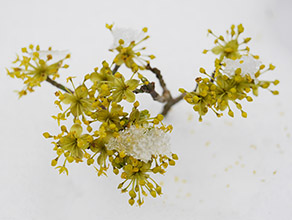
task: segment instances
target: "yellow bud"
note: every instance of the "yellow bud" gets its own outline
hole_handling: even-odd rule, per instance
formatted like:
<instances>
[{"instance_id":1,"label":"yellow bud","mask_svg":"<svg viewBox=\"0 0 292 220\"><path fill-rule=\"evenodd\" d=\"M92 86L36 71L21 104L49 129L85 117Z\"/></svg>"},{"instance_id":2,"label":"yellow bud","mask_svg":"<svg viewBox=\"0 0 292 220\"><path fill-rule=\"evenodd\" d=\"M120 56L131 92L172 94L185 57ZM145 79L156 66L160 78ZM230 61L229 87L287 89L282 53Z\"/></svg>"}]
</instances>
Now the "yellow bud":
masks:
<instances>
[{"instance_id":1,"label":"yellow bud","mask_svg":"<svg viewBox=\"0 0 292 220\"><path fill-rule=\"evenodd\" d=\"M234 114L232 110L230 110L229 109L228 114L230 117L234 117Z\"/></svg>"},{"instance_id":2,"label":"yellow bud","mask_svg":"<svg viewBox=\"0 0 292 220\"><path fill-rule=\"evenodd\" d=\"M139 185L144 186L146 183L146 181L142 179L143 180L139 180Z\"/></svg>"},{"instance_id":3,"label":"yellow bud","mask_svg":"<svg viewBox=\"0 0 292 220\"><path fill-rule=\"evenodd\" d=\"M175 161L173 160L169 160L169 164L170 166L174 166L175 165Z\"/></svg>"},{"instance_id":4,"label":"yellow bud","mask_svg":"<svg viewBox=\"0 0 292 220\"><path fill-rule=\"evenodd\" d=\"M124 40L122 39L120 39L119 42L120 45L123 45L124 44Z\"/></svg>"},{"instance_id":5,"label":"yellow bud","mask_svg":"<svg viewBox=\"0 0 292 220\"><path fill-rule=\"evenodd\" d=\"M239 35L241 33L244 32L244 28L242 24L240 24L237 26L238 32Z\"/></svg>"},{"instance_id":6,"label":"yellow bud","mask_svg":"<svg viewBox=\"0 0 292 220\"><path fill-rule=\"evenodd\" d=\"M51 166L56 166L57 164L57 159L55 159L51 161Z\"/></svg>"},{"instance_id":7,"label":"yellow bud","mask_svg":"<svg viewBox=\"0 0 292 220\"><path fill-rule=\"evenodd\" d=\"M247 118L247 113L243 111L242 110L241 114L243 118Z\"/></svg>"},{"instance_id":8,"label":"yellow bud","mask_svg":"<svg viewBox=\"0 0 292 220\"><path fill-rule=\"evenodd\" d=\"M46 138L48 138L53 137L47 132L45 132L44 134L43 132L43 136Z\"/></svg>"},{"instance_id":9,"label":"yellow bud","mask_svg":"<svg viewBox=\"0 0 292 220\"><path fill-rule=\"evenodd\" d=\"M238 68L235 70L235 74L239 75L241 72L241 68Z\"/></svg>"},{"instance_id":10,"label":"yellow bud","mask_svg":"<svg viewBox=\"0 0 292 220\"><path fill-rule=\"evenodd\" d=\"M87 126L87 131L90 132L93 130L91 126Z\"/></svg>"},{"instance_id":11,"label":"yellow bud","mask_svg":"<svg viewBox=\"0 0 292 220\"><path fill-rule=\"evenodd\" d=\"M67 158L70 154L70 152L68 151L64 153L64 156Z\"/></svg>"},{"instance_id":12,"label":"yellow bud","mask_svg":"<svg viewBox=\"0 0 292 220\"><path fill-rule=\"evenodd\" d=\"M64 150L60 148L58 148L57 150L57 154L59 157L62 153L63 155Z\"/></svg>"},{"instance_id":13,"label":"yellow bud","mask_svg":"<svg viewBox=\"0 0 292 220\"><path fill-rule=\"evenodd\" d=\"M156 192L160 195L162 192L162 188L159 186L157 186L155 190L156 190Z\"/></svg>"},{"instance_id":14,"label":"yellow bud","mask_svg":"<svg viewBox=\"0 0 292 220\"><path fill-rule=\"evenodd\" d=\"M279 80L275 80L273 83L274 85L278 85L279 84Z\"/></svg>"},{"instance_id":15,"label":"yellow bud","mask_svg":"<svg viewBox=\"0 0 292 220\"><path fill-rule=\"evenodd\" d=\"M232 93L236 93L237 92L236 87L235 89L234 87L230 89L231 94Z\"/></svg>"},{"instance_id":16,"label":"yellow bud","mask_svg":"<svg viewBox=\"0 0 292 220\"><path fill-rule=\"evenodd\" d=\"M136 194L134 190L133 189L129 191L129 195L131 198L135 198L136 196Z\"/></svg>"},{"instance_id":17,"label":"yellow bud","mask_svg":"<svg viewBox=\"0 0 292 220\"><path fill-rule=\"evenodd\" d=\"M165 118L164 117L162 114L158 114L157 117L158 120L161 121Z\"/></svg>"},{"instance_id":18,"label":"yellow bud","mask_svg":"<svg viewBox=\"0 0 292 220\"><path fill-rule=\"evenodd\" d=\"M119 171L116 167L115 169L113 169L114 174L118 175Z\"/></svg>"},{"instance_id":19,"label":"yellow bud","mask_svg":"<svg viewBox=\"0 0 292 220\"><path fill-rule=\"evenodd\" d=\"M124 158L126 155L125 151L121 151L120 153L119 151L119 156L122 158Z\"/></svg>"},{"instance_id":20,"label":"yellow bud","mask_svg":"<svg viewBox=\"0 0 292 220\"><path fill-rule=\"evenodd\" d=\"M112 30L113 24L109 25L110 24L107 24L105 25L107 29Z\"/></svg>"},{"instance_id":21,"label":"yellow bud","mask_svg":"<svg viewBox=\"0 0 292 220\"><path fill-rule=\"evenodd\" d=\"M149 30L147 29L149 28L145 27L141 30L145 33Z\"/></svg>"},{"instance_id":22,"label":"yellow bud","mask_svg":"<svg viewBox=\"0 0 292 220\"><path fill-rule=\"evenodd\" d=\"M247 95L246 100L249 102L253 101L252 97L248 96Z\"/></svg>"},{"instance_id":23,"label":"yellow bud","mask_svg":"<svg viewBox=\"0 0 292 220\"><path fill-rule=\"evenodd\" d=\"M200 73L206 73L205 69L201 67L200 70L199 68Z\"/></svg>"},{"instance_id":24,"label":"yellow bud","mask_svg":"<svg viewBox=\"0 0 292 220\"><path fill-rule=\"evenodd\" d=\"M205 49L204 51L203 49L203 54L205 54L209 51Z\"/></svg>"},{"instance_id":25,"label":"yellow bud","mask_svg":"<svg viewBox=\"0 0 292 220\"><path fill-rule=\"evenodd\" d=\"M265 65L263 64L261 65L260 66L260 70L264 69L265 67Z\"/></svg>"},{"instance_id":26,"label":"yellow bud","mask_svg":"<svg viewBox=\"0 0 292 220\"><path fill-rule=\"evenodd\" d=\"M277 95L279 94L279 91L275 90L276 91L272 91L272 94Z\"/></svg>"},{"instance_id":27,"label":"yellow bud","mask_svg":"<svg viewBox=\"0 0 292 220\"><path fill-rule=\"evenodd\" d=\"M94 163L94 159L92 158L88 158L87 163L88 166Z\"/></svg>"},{"instance_id":28,"label":"yellow bud","mask_svg":"<svg viewBox=\"0 0 292 220\"><path fill-rule=\"evenodd\" d=\"M177 154L172 154L172 158L175 160L178 160L178 158Z\"/></svg>"},{"instance_id":29,"label":"yellow bud","mask_svg":"<svg viewBox=\"0 0 292 220\"><path fill-rule=\"evenodd\" d=\"M155 198L156 196L156 191L153 190L150 192L151 196Z\"/></svg>"},{"instance_id":30,"label":"yellow bud","mask_svg":"<svg viewBox=\"0 0 292 220\"><path fill-rule=\"evenodd\" d=\"M114 124L110 124L109 128L112 130L115 130L116 129L116 125Z\"/></svg>"},{"instance_id":31,"label":"yellow bud","mask_svg":"<svg viewBox=\"0 0 292 220\"><path fill-rule=\"evenodd\" d=\"M136 108L141 104L137 101L135 102L134 103L134 107Z\"/></svg>"},{"instance_id":32,"label":"yellow bud","mask_svg":"<svg viewBox=\"0 0 292 220\"><path fill-rule=\"evenodd\" d=\"M135 200L131 198L131 199L128 200L129 203L132 207L135 202Z\"/></svg>"},{"instance_id":33,"label":"yellow bud","mask_svg":"<svg viewBox=\"0 0 292 220\"><path fill-rule=\"evenodd\" d=\"M159 124L159 120L158 119L154 119L153 122L153 124Z\"/></svg>"},{"instance_id":34,"label":"yellow bud","mask_svg":"<svg viewBox=\"0 0 292 220\"><path fill-rule=\"evenodd\" d=\"M269 70L274 70L275 68L275 66L271 64L269 66Z\"/></svg>"},{"instance_id":35,"label":"yellow bud","mask_svg":"<svg viewBox=\"0 0 292 220\"><path fill-rule=\"evenodd\" d=\"M67 132L67 130L66 126L62 125L61 127L61 131L66 132Z\"/></svg>"},{"instance_id":36,"label":"yellow bud","mask_svg":"<svg viewBox=\"0 0 292 220\"><path fill-rule=\"evenodd\" d=\"M244 39L244 43L247 43L252 39L249 37Z\"/></svg>"},{"instance_id":37,"label":"yellow bud","mask_svg":"<svg viewBox=\"0 0 292 220\"><path fill-rule=\"evenodd\" d=\"M150 60L151 59L155 59L155 56L153 55L149 55Z\"/></svg>"},{"instance_id":38,"label":"yellow bud","mask_svg":"<svg viewBox=\"0 0 292 220\"><path fill-rule=\"evenodd\" d=\"M48 54L47 56L47 60L51 60L53 58L51 54Z\"/></svg>"},{"instance_id":39,"label":"yellow bud","mask_svg":"<svg viewBox=\"0 0 292 220\"><path fill-rule=\"evenodd\" d=\"M75 160L74 159L72 156L68 156L67 159L68 162L71 163Z\"/></svg>"},{"instance_id":40,"label":"yellow bud","mask_svg":"<svg viewBox=\"0 0 292 220\"><path fill-rule=\"evenodd\" d=\"M21 51L24 53L27 53L27 49L28 48L24 47L22 49L21 47Z\"/></svg>"}]
</instances>

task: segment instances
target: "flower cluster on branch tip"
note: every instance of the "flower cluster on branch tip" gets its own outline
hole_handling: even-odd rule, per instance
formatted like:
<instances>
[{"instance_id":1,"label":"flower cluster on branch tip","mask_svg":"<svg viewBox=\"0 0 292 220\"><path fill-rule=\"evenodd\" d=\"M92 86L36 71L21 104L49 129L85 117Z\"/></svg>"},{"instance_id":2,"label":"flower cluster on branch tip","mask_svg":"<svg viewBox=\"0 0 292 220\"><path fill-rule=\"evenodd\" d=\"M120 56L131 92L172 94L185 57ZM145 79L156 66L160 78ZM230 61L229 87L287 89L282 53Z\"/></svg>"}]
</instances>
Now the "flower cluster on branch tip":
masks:
<instances>
[{"instance_id":1,"label":"flower cluster on branch tip","mask_svg":"<svg viewBox=\"0 0 292 220\"><path fill-rule=\"evenodd\" d=\"M247 113L242 108L240 101L244 99L250 102L254 100L249 94L252 92L254 96L258 96L258 88L268 89L275 95L279 93L277 90L271 90L268 88L271 84L276 85L280 82L277 80L272 81L260 80L260 76L267 71L274 70L275 66L271 64L267 67L259 61L259 56L250 54L250 50L248 46L240 50L240 46L249 42L252 38L246 38L239 44L239 35L245 30L241 24L237 26L237 32L234 27L236 26L232 25L230 31L227 30L226 40L221 34L218 38L211 30L207 31L216 38L214 43L217 45L210 51L220 58L216 58L214 63L215 69L212 73L207 73L205 69L201 67L199 71L206 77L196 77L196 83L197 85L194 91L188 92L184 89L180 88L180 92L185 93L184 99L193 106L194 111L198 112L199 116L199 121L202 121L202 117L211 109L218 117L222 116L224 110L227 109L229 117L234 117L234 113L231 109L230 103L233 103L241 112L242 117L247 118ZM209 51L204 49L203 53L207 53Z\"/></svg>"},{"instance_id":2,"label":"flower cluster on branch tip","mask_svg":"<svg viewBox=\"0 0 292 220\"><path fill-rule=\"evenodd\" d=\"M22 48L23 56L18 56L14 63L18 65L7 71L9 76L24 80L25 88L18 93L20 97L34 91L34 86L40 86L42 82L46 81L60 90L55 92L56 99L55 103L61 111L56 115L52 116L57 122L60 127L60 134L43 133L44 138L51 138L56 156L50 163L61 173L69 174L67 164L84 162L96 170L98 176L107 175L109 168L123 180L117 187L124 193L128 193L130 206L136 202L140 207L144 202L144 197L148 195L155 197L162 194L162 187L152 178L156 174L164 174L168 166L174 166L179 157L170 150L169 134L173 129L171 125L165 125L163 119L173 105L184 99L188 102L199 115L199 121L211 109L219 118L226 108L230 117L234 116L229 103L234 103L244 117L248 116L238 101L245 99L250 102L254 99L248 93L252 92L257 97L259 88L269 89L270 84L278 85L279 80L269 81L259 79L262 74L275 68L271 63L267 68L259 60L259 56L250 54L248 46L240 50L240 46L249 42L251 38L245 38L239 43L239 35L245 30L241 24L237 26L237 31L234 25L228 30L226 40L221 34L218 38L211 30L207 31L214 36L216 46L209 51L220 57L215 59L215 70L209 75L203 67L199 71L206 77L197 77L194 91L188 92L184 89L178 89L182 94L177 97L173 97L167 86L159 69L151 67L150 62L156 56L142 54L146 47L137 48L148 38L146 27L139 32L129 29L117 28L107 24L106 26L114 36L114 44L110 50L116 54L112 62L103 61L101 68L95 67L92 73L85 74L83 81L76 87L71 76L67 77L67 81L72 89L55 81L61 68L68 68L68 64L63 64L66 59L70 58L69 54L54 62L51 48L47 51L41 51L39 46L31 46ZM141 93L149 93L154 100L164 104L162 113L152 117L148 109L140 110L137 97ZM153 73L162 89L161 94L156 91L154 81L149 81L144 74L145 70ZM63 121L71 121L72 125L68 128L64 125ZM123 66L132 72L127 75L122 71ZM130 111L125 110L125 105L132 106ZM270 90L273 94L278 95L277 91ZM208 53L208 49L202 53Z\"/></svg>"}]
</instances>

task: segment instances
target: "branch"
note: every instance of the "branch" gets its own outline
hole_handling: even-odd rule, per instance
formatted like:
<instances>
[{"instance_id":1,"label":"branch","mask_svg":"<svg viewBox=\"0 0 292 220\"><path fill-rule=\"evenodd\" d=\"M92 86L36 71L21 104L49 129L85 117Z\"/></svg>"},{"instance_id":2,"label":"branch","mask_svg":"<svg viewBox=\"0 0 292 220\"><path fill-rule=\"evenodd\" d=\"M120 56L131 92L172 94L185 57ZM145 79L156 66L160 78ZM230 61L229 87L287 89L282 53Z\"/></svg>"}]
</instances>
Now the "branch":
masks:
<instances>
[{"instance_id":1,"label":"branch","mask_svg":"<svg viewBox=\"0 0 292 220\"><path fill-rule=\"evenodd\" d=\"M120 65L115 65L113 71L112 69L112 74L115 75L115 74L118 70L120 67Z\"/></svg>"},{"instance_id":2,"label":"branch","mask_svg":"<svg viewBox=\"0 0 292 220\"><path fill-rule=\"evenodd\" d=\"M149 83L148 85L144 85L140 87L140 88L133 91L133 92L137 94L138 93L149 93L153 99L154 100L162 103L167 102L168 99L165 97L158 94L155 90L155 83L153 82Z\"/></svg>"},{"instance_id":3,"label":"branch","mask_svg":"<svg viewBox=\"0 0 292 220\"><path fill-rule=\"evenodd\" d=\"M184 98L185 94L182 94L178 96L179 97L172 99L174 98L169 99L169 101L164 105L163 110L161 113L162 115L166 116L169 111L173 105L174 105L180 101Z\"/></svg>"},{"instance_id":4,"label":"branch","mask_svg":"<svg viewBox=\"0 0 292 220\"><path fill-rule=\"evenodd\" d=\"M170 91L168 90L165 82L161 74L161 71L160 70L156 68L152 68L149 63L148 63L146 67L146 69L151 71L151 72L155 74L156 78L158 79L161 86L163 90L163 96L168 97L171 99L172 99Z\"/></svg>"},{"instance_id":5,"label":"branch","mask_svg":"<svg viewBox=\"0 0 292 220\"><path fill-rule=\"evenodd\" d=\"M73 92L72 90L57 82L49 77L47 77L46 81L52 85L68 93L73 93Z\"/></svg>"}]
</instances>

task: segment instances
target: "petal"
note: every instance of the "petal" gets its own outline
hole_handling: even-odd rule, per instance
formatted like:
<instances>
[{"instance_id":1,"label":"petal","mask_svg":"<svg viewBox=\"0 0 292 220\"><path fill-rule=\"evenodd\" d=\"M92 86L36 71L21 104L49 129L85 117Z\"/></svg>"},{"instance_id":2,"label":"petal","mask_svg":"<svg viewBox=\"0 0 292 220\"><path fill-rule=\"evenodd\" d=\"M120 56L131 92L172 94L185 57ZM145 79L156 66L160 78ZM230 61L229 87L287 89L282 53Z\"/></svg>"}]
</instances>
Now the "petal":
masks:
<instances>
[{"instance_id":1,"label":"petal","mask_svg":"<svg viewBox=\"0 0 292 220\"><path fill-rule=\"evenodd\" d=\"M88 94L88 91L86 86L82 85L78 87L77 88L74 93L76 94L74 95L78 98L86 98Z\"/></svg>"},{"instance_id":2,"label":"petal","mask_svg":"<svg viewBox=\"0 0 292 220\"><path fill-rule=\"evenodd\" d=\"M225 49L221 46L217 46L215 47L211 50L214 54L216 54L217 55L223 52L224 50Z\"/></svg>"},{"instance_id":3,"label":"petal","mask_svg":"<svg viewBox=\"0 0 292 220\"><path fill-rule=\"evenodd\" d=\"M132 91L136 89L139 84L139 80L133 79L129 80L126 82L126 84L128 87L128 89Z\"/></svg>"},{"instance_id":4,"label":"petal","mask_svg":"<svg viewBox=\"0 0 292 220\"><path fill-rule=\"evenodd\" d=\"M135 94L131 91L128 89L125 91L125 95L126 99L125 97L126 101L127 101L131 103L135 101Z\"/></svg>"},{"instance_id":5,"label":"petal","mask_svg":"<svg viewBox=\"0 0 292 220\"><path fill-rule=\"evenodd\" d=\"M124 93L123 91L117 91L119 92L114 92L112 96L114 102L118 102L117 103L121 101L123 97Z\"/></svg>"},{"instance_id":6,"label":"petal","mask_svg":"<svg viewBox=\"0 0 292 220\"><path fill-rule=\"evenodd\" d=\"M74 133L75 135L75 137L77 137L81 136L83 130L81 125L76 123L77 124L75 124L71 127L70 132Z\"/></svg>"},{"instance_id":7,"label":"petal","mask_svg":"<svg viewBox=\"0 0 292 220\"><path fill-rule=\"evenodd\" d=\"M62 99L62 102L65 104L70 104L74 102L75 102L76 99L74 95L66 93L64 95L64 99Z\"/></svg>"}]
</instances>

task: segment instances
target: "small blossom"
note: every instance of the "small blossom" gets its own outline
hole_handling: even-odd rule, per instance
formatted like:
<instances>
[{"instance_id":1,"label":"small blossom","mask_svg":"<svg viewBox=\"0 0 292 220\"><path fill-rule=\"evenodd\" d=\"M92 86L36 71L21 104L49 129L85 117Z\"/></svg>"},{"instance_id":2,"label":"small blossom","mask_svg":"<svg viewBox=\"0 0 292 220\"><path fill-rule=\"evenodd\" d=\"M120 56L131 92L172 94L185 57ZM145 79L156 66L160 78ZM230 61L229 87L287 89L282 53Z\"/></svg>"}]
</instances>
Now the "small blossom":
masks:
<instances>
[{"instance_id":1,"label":"small blossom","mask_svg":"<svg viewBox=\"0 0 292 220\"><path fill-rule=\"evenodd\" d=\"M88 90L86 86L82 85L78 87L77 87L74 92L73 94L67 93L66 93L62 96L61 101L65 104L70 104L70 106L68 110L70 110L70 114L71 112L74 117L77 117L93 109L92 106L93 101L88 98Z\"/></svg>"},{"instance_id":2,"label":"small blossom","mask_svg":"<svg viewBox=\"0 0 292 220\"><path fill-rule=\"evenodd\" d=\"M149 63L149 59L153 59L156 57L153 55L145 55L141 53L147 47L137 48L138 45L149 38L149 36L144 34L147 32L147 28L144 28L139 32L135 30L126 28L109 28L114 38L114 42L112 47L109 51L117 51L118 53L114 59L113 63L119 66L124 64L134 72L135 72L139 69L145 69L146 63Z\"/></svg>"},{"instance_id":3,"label":"small blossom","mask_svg":"<svg viewBox=\"0 0 292 220\"><path fill-rule=\"evenodd\" d=\"M83 130L80 124L74 124L71 128L69 133L68 134L68 135L62 137L58 143L60 147L64 150L68 150L70 152L71 156L81 159L82 159L84 154L83 150L87 149L89 146L89 144L90 136L86 134L81 135Z\"/></svg>"},{"instance_id":4,"label":"small blossom","mask_svg":"<svg viewBox=\"0 0 292 220\"><path fill-rule=\"evenodd\" d=\"M111 138L106 146L110 150L116 150L120 152L124 151L127 155L130 155L137 159L139 159L145 162L150 161L152 156L166 155L170 155L170 146L169 141L170 141L169 137L165 132L158 128L148 127L137 127L134 125L129 128L120 132L118 138Z\"/></svg>"}]
</instances>

